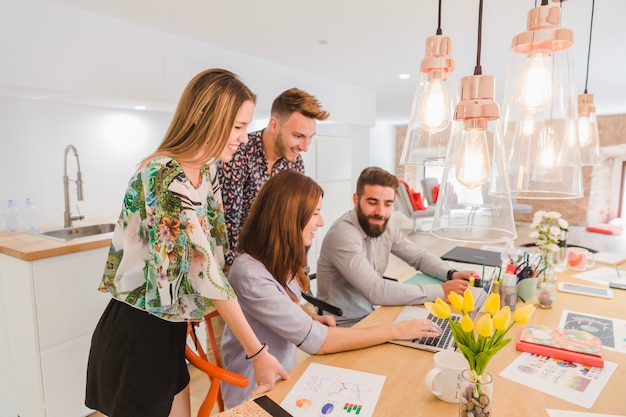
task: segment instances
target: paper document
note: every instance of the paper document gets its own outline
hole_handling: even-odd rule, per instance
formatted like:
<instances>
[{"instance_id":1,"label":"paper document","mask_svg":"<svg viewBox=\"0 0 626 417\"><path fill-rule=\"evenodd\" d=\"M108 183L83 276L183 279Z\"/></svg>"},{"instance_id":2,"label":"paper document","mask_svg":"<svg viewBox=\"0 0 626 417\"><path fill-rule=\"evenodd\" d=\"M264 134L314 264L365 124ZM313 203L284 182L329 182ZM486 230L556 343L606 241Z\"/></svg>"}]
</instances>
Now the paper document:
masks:
<instances>
[{"instance_id":1,"label":"paper document","mask_svg":"<svg viewBox=\"0 0 626 417\"><path fill-rule=\"evenodd\" d=\"M318 417L324 415L353 415L361 417L371 417L373 413L385 380L385 376L342 368L313 363L311 363L290 391L281 404L283 408L295 417Z\"/></svg>"},{"instance_id":2,"label":"paper document","mask_svg":"<svg viewBox=\"0 0 626 417\"><path fill-rule=\"evenodd\" d=\"M550 417L626 417L626 415L600 414L596 413L578 412L565 410L546 409Z\"/></svg>"},{"instance_id":3,"label":"paper document","mask_svg":"<svg viewBox=\"0 0 626 417\"><path fill-rule=\"evenodd\" d=\"M622 353L626 353L626 320L619 319L571 311L563 309L559 325L560 328L568 329L583 330L589 332L600 339L605 350L614 350Z\"/></svg>"},{"instance_id":4,"label":"paper document","mask_svg":"<svg viewBox=\"0 0 626 417\"><path fill-rule=\"evenodd\" d=\"M616 363L605 361L604 368L597 368L530 353L523 353L499 374L501 376L521 384L586 408L591 408L617 367Z\"/></svg>"},{"instance_id":5,"label":"paper document","mask_svg":"<svg viewBox=\"0 0 626 417\"><path fill-rule=\"evenodd\" d=\"M572 275L573 277L591 282L600 284L608 286L612 282L617 282L626 283L626 270L619 269L607 267L601 267L582 272Z\"/></svg>"}]
</instances>

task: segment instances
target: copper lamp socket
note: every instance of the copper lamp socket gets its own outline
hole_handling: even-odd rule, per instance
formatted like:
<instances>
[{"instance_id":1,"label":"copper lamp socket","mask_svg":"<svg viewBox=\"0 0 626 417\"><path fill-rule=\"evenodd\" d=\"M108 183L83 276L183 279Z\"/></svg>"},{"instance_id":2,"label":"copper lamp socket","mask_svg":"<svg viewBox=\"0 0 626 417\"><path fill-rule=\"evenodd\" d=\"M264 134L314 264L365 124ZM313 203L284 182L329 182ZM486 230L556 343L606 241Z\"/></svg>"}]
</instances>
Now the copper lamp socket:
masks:
<instances>
[{"instance_id":1,"label":"copper lamp socket","mask_svg":"<svg viewBox=\"0 0 626 417\"><path fill-rule=\"evenodd\" d=\"M442 71L445 73L454 72L454 61L450 54L452 41L450 37L442 35L434 35L426 38L425 52L425 56L421 62L420 69L421 72L428 73L434 71Z\"/></svg>"},{"instance_id":2,"label":"copper lamp socket","mask_svg":"<svg viewBox=\"0 0 626 417\"><path fill-rule=\"evenodd\" d=\"M595 107L593 103L593 94L582 94L578 96L578 112L579 116L586 117L590 114L595 112Z\"/></svg>"},{"instance_id":3,"label":"copper lamp socket","mask_svg":"<svg viewBox=\"0 0 626 417\"><path fill-rule=\"evenodd\" d=\"M527 21L527 31L521 33L513 37L512 44L512 50L517 53L528 54L537 50L545 50L555 52L569 48L573 45L573 31L559 26L561 10L559 6L550 6L546 5L533 8L528 12Z\"/></svg>"},{"instance_id":4,"label":"copper lamp socket","mask_svg":"<svg viewBox=\"0 0 626 417\"><path fill-rule=\"evenodd\" d=\"M455 108L454 120L472 120L481 119L485 121L485 127L487 121L500 119L499 105L495 102L495 77L490 75L473 75L461 78L460 101Z\"/></svg>"}]
</instances>

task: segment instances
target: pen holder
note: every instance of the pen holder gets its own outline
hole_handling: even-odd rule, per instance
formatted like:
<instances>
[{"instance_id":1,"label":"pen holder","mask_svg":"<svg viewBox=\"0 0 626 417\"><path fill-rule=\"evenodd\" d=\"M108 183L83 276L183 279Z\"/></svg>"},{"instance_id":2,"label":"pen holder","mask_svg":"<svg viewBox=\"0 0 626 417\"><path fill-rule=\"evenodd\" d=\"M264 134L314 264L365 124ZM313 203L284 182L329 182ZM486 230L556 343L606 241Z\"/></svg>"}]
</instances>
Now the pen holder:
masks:
<instances>
[{"instance_id":1,"label":"pen holder","mask_svg":"<svg viewBox=\"0 0 626 417\"><path fill-rule=\"evenodd\" d=\"M511 311L515 311L516 304L517 300L517 285L499 285L500 303L500 308L504 308L503 307L508 305Z\"/></svg>"}]
</instances>

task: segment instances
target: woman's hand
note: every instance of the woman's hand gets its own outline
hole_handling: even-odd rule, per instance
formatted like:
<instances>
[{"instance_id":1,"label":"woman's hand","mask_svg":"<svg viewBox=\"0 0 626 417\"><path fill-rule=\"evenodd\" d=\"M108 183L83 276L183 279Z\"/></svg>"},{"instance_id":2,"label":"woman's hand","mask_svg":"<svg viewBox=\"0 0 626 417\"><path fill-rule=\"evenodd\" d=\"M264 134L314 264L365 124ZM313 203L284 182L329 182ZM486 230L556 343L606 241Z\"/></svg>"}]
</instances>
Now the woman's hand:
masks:
<instances>
[{"instance_id":1,"label":"woman's hand","mask_svg":"<svg viewBox=\"0 0 626 417\"><path fill-rule=\"evenodd\" d=\"M442 331L439 325L428 319L414 319L400 322L395 325L398 327L399 337L396 339L407 340L423 337L436 337L440 335Z\"/></svg>"},{"instance_id":2,"label":"woman's hand","mask_svg":"<svg viewBox=\"0 0 626 417\"><path fill-rule=\"evenodd\" d=\"M255 396L269 391L274 387L277 377L278 376L284 380L289 379L289 375L275 357L269 353L267 348L252 359L255 377L257 387L253 388L252 395Z\"/></svg>"}]
</instances>

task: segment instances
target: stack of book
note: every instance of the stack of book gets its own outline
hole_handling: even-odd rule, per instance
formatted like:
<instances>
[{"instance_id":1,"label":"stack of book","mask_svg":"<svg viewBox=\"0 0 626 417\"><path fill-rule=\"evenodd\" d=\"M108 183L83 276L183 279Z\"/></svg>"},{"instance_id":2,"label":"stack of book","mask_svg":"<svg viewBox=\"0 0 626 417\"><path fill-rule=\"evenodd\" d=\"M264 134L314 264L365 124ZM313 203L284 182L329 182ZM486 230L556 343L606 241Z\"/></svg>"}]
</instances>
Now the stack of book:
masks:
<instances>
[{"instance_id":1,"label":"stack of book","mask_svg":"<svg viewBox=\"0 0 626 417\"><path fill-rule=\"evenodd\" d=\"M516 344L516 350L523 351L548 356L553 358L601 368L604 366L604 360L602 354L602 344L599 338L585 331L570 329L559 329L541 325L526 325L521 328Z\"/></svg>"}]
</instances>

